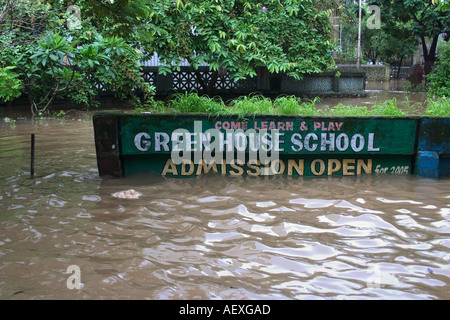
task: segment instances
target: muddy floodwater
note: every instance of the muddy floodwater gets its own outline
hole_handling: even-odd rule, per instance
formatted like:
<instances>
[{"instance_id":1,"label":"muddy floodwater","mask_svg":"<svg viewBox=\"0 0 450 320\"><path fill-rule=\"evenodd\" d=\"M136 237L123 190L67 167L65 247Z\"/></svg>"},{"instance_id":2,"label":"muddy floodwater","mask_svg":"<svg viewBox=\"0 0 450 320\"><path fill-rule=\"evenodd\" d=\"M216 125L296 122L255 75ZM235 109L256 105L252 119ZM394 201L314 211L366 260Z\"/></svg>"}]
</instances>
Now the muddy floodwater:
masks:
<instances>
[{"instance_id":1,"label":"muddy floodwater","mask_svg":"<svg viewBox=\"0 0 450 320\"><path fill-rule=\"evenodd\" d=\"M0 121L0 299L317 299L450 299L450 178L435 180L403 175L366 175L355 177L309 178L267 177L263 178L208 176L182 179L164 178L154 175L142 175L120 179L102 179L98 175L91 117L57 120L33 120L19 117L14 124ZM35 133L35 179L30 178L30 134ZM130 189L142 194L138 199L120 199L113 197L114 193Z\"/></svg>"}]
</instances>

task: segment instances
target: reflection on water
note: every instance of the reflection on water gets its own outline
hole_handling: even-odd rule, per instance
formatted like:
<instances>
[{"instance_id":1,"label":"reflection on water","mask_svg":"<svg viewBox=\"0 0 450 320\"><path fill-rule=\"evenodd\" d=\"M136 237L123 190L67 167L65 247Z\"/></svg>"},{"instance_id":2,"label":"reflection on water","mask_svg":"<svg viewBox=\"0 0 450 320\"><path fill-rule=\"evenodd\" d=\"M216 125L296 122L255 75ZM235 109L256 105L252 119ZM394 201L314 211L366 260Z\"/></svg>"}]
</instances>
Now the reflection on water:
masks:
<instances>
[{"instance_id":1,"label":"reflection on water","mask_svg":"<svg viewBox=\"0 0 450 320\"><path fill-rule=\"evenodd\" d=\"M330 106L334 106L340 103L345 105L360 106L366 106L368 107L376 104L380 104L387 100L396 99L399 107L407 109L406 103L413 105L414 103L418 103L422 104L426 99L426 93L422 92L405 92L405 88L407 87L409 82L405 80L392 80L388 82L378 81L370 81L366 82L366 96L360 97L353 97L323 98L316 106L322 106L326 105Z\"/></svg>"},{"instance_id":2,"label":"reflection on water","mask_svg":"<svg viewBox=\"0 0 450 320\"><path fill-rule=\"evenodd\" d=\"M43 120L34 122L18 120L14 127L1 122L0 131L0 299L337 299L450 299L450 179L434 180L408 176L369 176L333 178L239 177L204 176L190 179L166 179L152 174L122 179L102 179L98 177L91 121ZM36 180L29 178L29 133L36 133ZM67 268L73 265L80 267L81 289L67 289ZM132 200L114 198L111 194L132 188L143 194L140 198Z\"/></svg>"}]
</instances>

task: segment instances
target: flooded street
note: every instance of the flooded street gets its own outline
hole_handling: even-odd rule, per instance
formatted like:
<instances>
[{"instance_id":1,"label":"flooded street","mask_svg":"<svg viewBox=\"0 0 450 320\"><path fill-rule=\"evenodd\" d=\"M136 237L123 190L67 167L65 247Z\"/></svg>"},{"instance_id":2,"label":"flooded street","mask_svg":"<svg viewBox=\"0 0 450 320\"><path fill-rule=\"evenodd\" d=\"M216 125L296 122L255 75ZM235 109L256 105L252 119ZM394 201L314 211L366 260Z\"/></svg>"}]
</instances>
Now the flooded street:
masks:
<instances>
[{"instance_id":1,"label":"flooded street","mask_svg":"<svg viewBox=\"0 0 450 320\"><path fill-rule=\"evenodd\" d=\"M350 177L316 178L200 176L196 178L172 179L148 174L120 179L103 179L98 176L92 122L89 117L61 120L33 120L18 118L14 124L0 121L0 299L296 299L450 299L450 179L433 180L414 176L370 175ZM132 188L143 195L133 200L113 198L112 193ZM30 179L30 136L35 133L35 179ZM72 268L79 271L81 289L71 287Z\"/></svg>"},{"instance_id":2,"label":"flooded street","mask_svg":"<svg viewBox=\"0 0 450 320\"><path fill-rule=\"evenodd\" d=\"M377 81L366 81L365 90L367 95L360 97L338 97L334 98L326 97L322 98L317 104L317 106L322 106L326 105L330 106L334 106L340 103L345 105L360 106L364 106L368 107L375 104L380 104L387 100L394 99L398 102L399 107L403 107L404 111L408 111L406 109L407 102L411 106L415 103L423 103L426 99L426 93L422 92L409 92L403 91L409 82L406 80L393 80L389 82Z\"/></svg>"}]
</instances>

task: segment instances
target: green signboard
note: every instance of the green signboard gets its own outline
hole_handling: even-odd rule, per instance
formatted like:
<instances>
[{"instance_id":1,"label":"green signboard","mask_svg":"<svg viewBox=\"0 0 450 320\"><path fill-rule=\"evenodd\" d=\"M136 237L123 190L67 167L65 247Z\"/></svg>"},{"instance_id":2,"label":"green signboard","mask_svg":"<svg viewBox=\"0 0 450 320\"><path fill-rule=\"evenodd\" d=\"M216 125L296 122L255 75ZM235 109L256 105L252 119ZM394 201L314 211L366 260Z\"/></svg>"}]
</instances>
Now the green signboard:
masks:
<instances>
[{"instance_id":1,"label":"green signboard","mask_svg":"<svg viewBox=\"0 0 450 320\"><path fill-rule=\"evenodd\" d=\"M417 121L413 119L403 118L374 118L274 116L263 115L241 119L236 116L223 116L191 115L122 115L118 125L120 150L125 175L150 171L166 176L185 177L212 173L235 176L247 175L252 176L278 175L305 176L327 176L340 175L349 176L367 173L381 173L410 174L415 150Z\"/></svg>"}]
</instances>

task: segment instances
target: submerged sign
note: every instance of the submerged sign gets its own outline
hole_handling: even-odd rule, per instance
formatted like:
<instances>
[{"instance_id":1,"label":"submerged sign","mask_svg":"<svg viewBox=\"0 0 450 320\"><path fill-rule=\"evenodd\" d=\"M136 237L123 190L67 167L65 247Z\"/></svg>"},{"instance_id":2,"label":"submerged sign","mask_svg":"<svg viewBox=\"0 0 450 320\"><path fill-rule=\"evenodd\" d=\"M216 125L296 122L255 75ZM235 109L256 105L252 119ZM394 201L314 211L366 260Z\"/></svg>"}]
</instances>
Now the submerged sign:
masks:
<instances>
[{"instance_id":1,"label":"submerged sign","mask_svg":"<svg viewBox=\"0 0 450 320\"><path fill-rule=\"evenodd\" d=\"M122 115L117 133L123 172L127 174L150 171L166 176L186 177L212 173L235 176L247 175L252 176L274 175L307 176L357 175L365 173L386 173L407 174L411 173L415 142L417 122L412 119L363 118L307 118L296 116L258 116L243 120L231 116L211 117L204 115Z\"/></svg>"},{"instance_id":2,"label":"submerged sign","mask_svg":"<svg viewBox=\"0 0 450 320\"><path fill-rule=\"evenodd\" d=\"M253 152L268 151L292 153L322 152L332 152L336 151L345 152L349 150L356 153L367 151L379 152L380 148L374 146L374 133L358 133L351 135L345 132L304 132L296 132L291 134L277 129L236 129L229 129L225 130L215 129L202 130L202 121L194 121L194 133L184 129L176 129L170 133L164 132L153 132L153 139L149 132L139 132L134 137L134 145L137 150L143 152L191 152L196 153L204 151L227 152ZM329 122L339 131L343 123ZM286 136L290 141L284 140ZM154 141L154 146L152 149L152 141Z\"/></svg>"}]
</instances>

